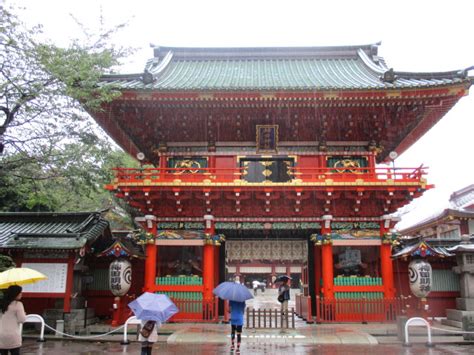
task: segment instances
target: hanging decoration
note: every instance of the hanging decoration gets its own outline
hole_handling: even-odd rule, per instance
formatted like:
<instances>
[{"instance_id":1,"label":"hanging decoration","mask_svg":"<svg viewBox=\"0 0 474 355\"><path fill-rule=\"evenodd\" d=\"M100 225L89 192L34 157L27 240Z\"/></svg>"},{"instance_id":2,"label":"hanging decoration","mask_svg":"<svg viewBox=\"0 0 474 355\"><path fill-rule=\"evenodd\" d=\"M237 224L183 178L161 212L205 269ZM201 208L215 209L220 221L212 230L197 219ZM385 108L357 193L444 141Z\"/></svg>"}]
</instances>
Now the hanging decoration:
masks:
<instances>
[{"instance_id":1,"label":"hanging decoration","mask_svg":"<svg viewBox=\"0 0 474 355\"><path fill-rule=\"evenodd\" d=\"M115 296L122 296L126 294L129 290L131 286L132 273L132 269L131 264L128 260L122 259L117 259L110 264L109 269L109 281L111 293Z\"/></svg>"},{"instance_id":2,"label":"hanging decoration","mask_svg":"<svg viewBox=\"0 0 474 355\"><path fill-rule=\"evenodd\" d=\"M415 296L421 298L427 297L431 290L432 286L432 268L429 262L425 260L418 259L410 262L409 267L409 277L410 289Z\"/></svg>"}]
</instances>

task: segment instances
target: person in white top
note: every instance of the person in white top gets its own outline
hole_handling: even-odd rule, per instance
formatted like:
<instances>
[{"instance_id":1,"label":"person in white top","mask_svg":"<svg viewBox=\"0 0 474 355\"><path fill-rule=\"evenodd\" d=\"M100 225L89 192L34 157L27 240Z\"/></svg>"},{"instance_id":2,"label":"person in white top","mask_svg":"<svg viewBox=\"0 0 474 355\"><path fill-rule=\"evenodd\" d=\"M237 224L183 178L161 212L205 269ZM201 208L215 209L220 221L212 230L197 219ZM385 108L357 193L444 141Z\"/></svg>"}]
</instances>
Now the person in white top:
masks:
<instances>
[{"instance_id":1,"label":"person in white top","mask_svg":"<svg viewBox=\"0 0 474 355\"><path fill-rule=\"evenodd\" d=\"M147 337L146 337L142 335L142 331L140 331L139 338L138 340L142 343L141 351L141 355L151 355L152 353L152 348L154 343L158 341L158 328L160 327L160 323L158 322L154 322L153 329L149 332L149 336ZM141 327L144 328L147 322L147 321L142 320L141 323ZM148 327L151 324L147 324Z\"/></svg>"},{"instance_id":2,"label":"person in white top","mask_svg":"<svg viewBox=\"0 0 474 355\"><path fill-rule=\"evenodd\" d=\"M22 288L16 285L12 285L4 292L4 296L0 306L0 355L6 355L9 353L12 355L19 355L22 343L21 328L21 324L25 322L26 316L22 302L20 302L22 295Z\"/></svg>"},{"instance_id":3,"label":"person in white top","mask_svg":"<svg viewBox=\"0 0 474 355\"><path fill-rule=\"evenodd\" d=\"M257 295L257 291L259 286L260 286L260 282L256 280L255 279L252 283L252 285L255 297Z\"/></svg>"}]
</instances>

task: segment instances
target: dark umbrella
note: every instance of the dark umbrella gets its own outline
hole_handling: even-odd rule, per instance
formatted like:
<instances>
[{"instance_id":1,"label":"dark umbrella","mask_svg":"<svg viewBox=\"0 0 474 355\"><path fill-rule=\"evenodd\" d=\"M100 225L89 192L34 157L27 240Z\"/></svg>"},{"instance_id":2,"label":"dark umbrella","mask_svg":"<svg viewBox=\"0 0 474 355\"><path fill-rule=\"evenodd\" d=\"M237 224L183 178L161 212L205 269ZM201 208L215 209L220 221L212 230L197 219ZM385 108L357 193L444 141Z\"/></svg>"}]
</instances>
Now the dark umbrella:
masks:
<instances>
[{"instance_id":1,"label":"dark umbrella","mask_svg":"<svg viewBox=\"0 0 474 355\"><path fill-rule=\"evenodd\" d=\"M292 278L290 276L286 275L282 275L278 276L275 280L275 282L283 282L287 280L292 280Z\"/></svg>"}]
</instances>

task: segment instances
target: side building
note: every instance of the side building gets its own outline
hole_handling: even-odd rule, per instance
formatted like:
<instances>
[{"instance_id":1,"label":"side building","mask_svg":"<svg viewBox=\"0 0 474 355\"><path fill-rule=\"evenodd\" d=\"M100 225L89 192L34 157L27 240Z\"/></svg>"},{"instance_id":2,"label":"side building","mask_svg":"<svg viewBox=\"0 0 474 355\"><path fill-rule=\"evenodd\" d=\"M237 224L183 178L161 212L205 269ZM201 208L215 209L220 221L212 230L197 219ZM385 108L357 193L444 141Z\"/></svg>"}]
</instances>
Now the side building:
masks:
<instances>
[{"instance_id":1,"label":"side building","mask_svg":"<svg viewBox=\"0 0 474 355\"><path fill-rule=\"evenodd\" d=\"M399 274L394 277L401 280L400 294L410 295L408 269L408 263L415 258L423 258L429 261L432 267L432 285L431 290L426 299L426 303L428 310L427 315L435 317L446 317L448 309L456 309L456 299L463 296L460 291L463 286L459 276L454 270L458 265L457 259L451 249L463 244L463 236L474 243L474 185L470 185L451 194L448 207L438 211L430 216L421 220L409 227L400 230L400 235L404 237L402 241L403 248L393 254L397 258L395 270ZM412 309L419 309L419 300L413 296L409 302ZM420 255L419 251L425 249L424 255Z\"/></svg>"}]
</instances>

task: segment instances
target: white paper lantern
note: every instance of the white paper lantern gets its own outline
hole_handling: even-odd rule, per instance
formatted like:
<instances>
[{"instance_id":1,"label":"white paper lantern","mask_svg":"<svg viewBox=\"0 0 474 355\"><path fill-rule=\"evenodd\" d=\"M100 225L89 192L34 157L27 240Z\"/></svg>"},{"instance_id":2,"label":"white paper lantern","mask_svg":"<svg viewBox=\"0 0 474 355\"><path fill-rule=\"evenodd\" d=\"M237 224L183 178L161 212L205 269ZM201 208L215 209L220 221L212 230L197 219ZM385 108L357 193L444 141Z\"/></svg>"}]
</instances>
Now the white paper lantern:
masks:
<instances>
[{"instance_id":1,"label":"white paper lantern","mask_svg":"<svg viewBox=\"0 0 474 355\"><path fill-rule=\"evenodd\" d=\"M421 298L427 297L431 290L432 286L432 268L428 261L422 260L412 260L408 266L409 270L409 276L410 288L413 294L418 297Z\"/></svg>"},{"instance_id":2,"label":"white paper lantern","mask_svg":"<svg viewBox=\"0 0 474 355\"><path fill-rule=\"evenodd\" d=\"M109 279L110 289L114 296L122 296L126 294L129 290L131 285L132 272L131 265L129 261L124 259L119 259L114 261L110 264L109 271Z\"/></svg>"}]
</instances>

